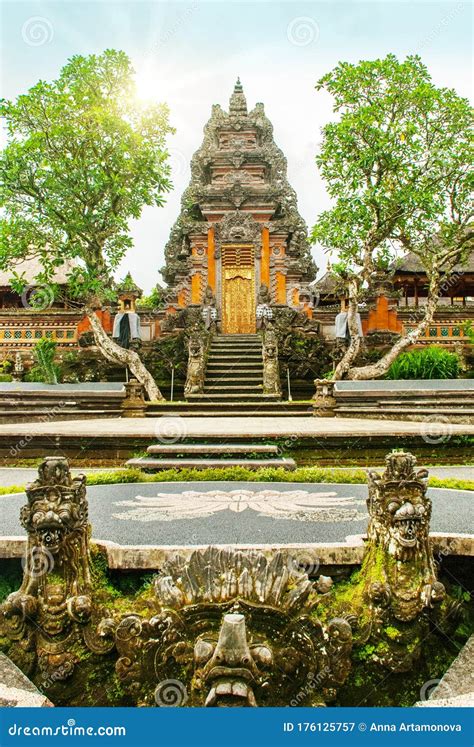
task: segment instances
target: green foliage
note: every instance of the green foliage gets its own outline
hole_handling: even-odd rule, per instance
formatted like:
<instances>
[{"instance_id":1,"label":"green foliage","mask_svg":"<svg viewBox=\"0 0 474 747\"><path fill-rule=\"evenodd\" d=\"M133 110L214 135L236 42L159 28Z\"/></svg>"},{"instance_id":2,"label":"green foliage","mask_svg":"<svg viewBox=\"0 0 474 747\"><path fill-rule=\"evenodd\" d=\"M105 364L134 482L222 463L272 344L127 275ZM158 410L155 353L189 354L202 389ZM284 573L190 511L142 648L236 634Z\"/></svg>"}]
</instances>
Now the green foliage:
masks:
<instances>
[{"instance_id":1,"label":"green foliage","mask_svg":"<svg viewBox=\"0 0 474 747\"><path fill-rule=\"evenodd\" d=\"M94 472L87 476L87 485L107 485L146 482L152 483L157 482L225 481L272 482L366 484L368 478L364 469L357 469L305 467L298 468L292 472L287 471L282 468L260 468L256 470L252 470L242 467L210 468L202 470L192 469L170 469L150 474L135 468L128 468L109 471ZM431 477L429 481L429 486L439 488L474 491L474 481L451 478L439 478ZM25 486L15 485L11 486L0 486L0 496L15 493L24 492Z\"/></svg>"},{"instance_id":2,"label":"green foliage","mask_svg":"<svg viewBox=\"0 0 474 747\"><path fill-rule=\"evenodd\" d=\"M7 495L11 494L24 492L25 488L25 486L16 485L13 485L9 486L0 486L0 496L3 495Z\"/></svg>"},{"instance_id":3,"label":"green foliage","mask_svg":"<svg viewBox=\"0 0 474 747\"><path fill-rule=\"evenodd\" d=\"M331 363L327 344L319 337L292 334L286 336L285 339L280 341L279 348L279 359L282 365L282 372L289 368L291 379L310 379L319 378Z\"/></svg>"},{"instance_id":4,"label":"green foliage","mask_svg":"<svg viewBox=\"0 0 474 747\"><path fill-rule=\"evenodd\" d=\"M288 471L281 468L260 468L254 471L243 467L211 468L202 470L192 469L170 469L151 474L143 472L138 469L128 469L105 472L99 472L88 475L88 484L113 484L143 482L209 481L245 481L268 482L346 483L351 484L366 484L368 478L364 469L358 469L302 467L292 471ZM433 487L444 487L462 490L474 490L474 481L436 478L430 478L429 485Z\"/></svg>"},{"instance_id":5,"label":"green foliage","mask_svg":"<svg viewBox=\"0 0 474 747\"><path fill-rule=\"evenodd\" d=\"M470 343L474 345L474 328L473 324L471 320L467 320L469 321L466 321L463 327L464 333L468 338Z\"/></svg>"},{"instance_id":6,"label":"green foliage","mask_svg":"<svg viewBox=\"0 0 474 747\"><path fill-rule=\"evenodd\" d=\"M14 364L12 360L8 358L5 358L0 364L0 373L5 374L7 374L11 372L13 368Z\"/></svg>"},{"instance_id":7,"label":"green foliage","mask_svg":"<svg viewBox=\"0 0 474 747\"><path fill-rule=\"evenodd\" d=\"M321 214L311 236L329 249L337 248L338 256L334 266L341 274L351 272L357 277L362 267L367 271L364 280L376 269L386 271L393 256L393 242L398 242L416 253L428 270L445 246L453 247L458 242L470 220L470 189L472 182L469 165L471 160L472 138L471 132L472 112L468 101L450 89L434 87L428 71L418 56L409 56L402 63L391 53L386 58L352 64L343 62L318 81L317 87L332 94L338 119L323 127L323 140L317 163L335 205ZM442 242L432 241L435 235L441 235Z\"/></svg>"},{"instance_id":8,"label":"green foliage","mask_svg":"<svg viewBox=\"0 0 474 747\"><path fill-rule=\"evenodd\" d=\"M137 300L137 307L150 307L156 310L162 309L165 303L164 298L164 294L163 290L157 286L155 286L149 295L145 295L138 299Z\"/></svg>"},{"instance_id":9,"label":"green foliage","mask_svg":"<svg viewBox=\"0 0 474 747\"><path fill-rule=\"evenodd\" d=\"M33 366L25 377L27 381L42 382L49 384L57 384L60 379L60 366L55 363L55 359L57 346L55 342L46 338L41 338L35 345L33 351L37 365Z\"/></svg>"},{"instance_id":10,"label":"green foliage","mask_svg":"<svg viewBox=\"0 0 474 747\"><path fill-rule=\"evenodd\" d=\"M0 577L0 604L4 601L9 594L15 591L20 587L22 580L22 568L19 560L7 559L2 559L2 571Z\"/></svg>"},{"instance_id":11,"label":"green foliage","mask_svg":"<svg viewBox=\"0 0 474 747\"><path fill-rule=\"evenodd\" d=\"M156 340L153 344L151 352L144 359L147 366L154 378L160 385L165 384L169 384L171 370L174 368L176 380L184 379L186 373L188 354L184 333L178 334Z\"/></svg>"},{"instance_id":12,"label":"green foliage","mask_svg":"<svg viewBox=\"0 0 474 747\"><path fill-rule=\"evenodd\" d=\"M170 190L169 169L167 163L166 136L171 132L166 105L142 105L135 95L134 72L126 53L107 49L103 54L86 56L75 55L67 62L56 80L39 82L15 101L2 101L0 111L6 122L8 143L1 157L3 224L3 242L0 257L0 269L10 269L15 260L23 258L27 247L34 247L43 269L38 276L38 283L49 283L54 269L68 259L77 263L69 276L70 291L79 298L95 294L111 297L110 277L132 244L128 226L131 218L139 218L143 205L162 205L164 192ZM23 277L16 277L18 285L24 284Z\"/></svg>"},{"instance_id":13,"label":"green foliage","mask_svg":"<svg viewBox=\"0 0 474 747\"><path fill-rule=\"evenodd\" d=\"M386 375L387 379L454 379L458 377L460 370L460 363L458 355L435 346L430 347L403 353L392 363Z\"/></svg>"},{"instance_id":14,"label":"green foliage","mask_svg":"<svg viewBox=\"0 0 474 747\"><path fill-rule=\"evenodd\" d=\"M12 377L10 374L0 373L0 382L10 382L12 381Z\"/></svg>"}]
</instances>

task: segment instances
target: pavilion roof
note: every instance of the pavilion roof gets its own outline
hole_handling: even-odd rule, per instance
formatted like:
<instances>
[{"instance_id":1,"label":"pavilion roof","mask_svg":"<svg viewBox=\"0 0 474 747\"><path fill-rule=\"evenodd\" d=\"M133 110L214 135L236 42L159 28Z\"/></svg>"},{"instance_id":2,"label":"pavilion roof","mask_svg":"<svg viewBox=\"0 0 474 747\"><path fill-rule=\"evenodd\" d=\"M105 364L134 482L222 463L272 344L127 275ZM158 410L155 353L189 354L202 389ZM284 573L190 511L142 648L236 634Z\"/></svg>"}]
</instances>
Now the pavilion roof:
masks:
<instances>
[{"instance_id":1,"label":"pavilion roof","mask_svg":"<svg viewBox=\"0 0 474 747\"><path fill-rule=\"evenodd\" d=\"M43 270L42 264L38 258L27 258L12 264L8 270L4 271L0 271L0 287L7 287L11 286L11 279L14 272L24 276L25 280L28 285L38 285L36 278ZM63 264L55 269L50 282L65 286L69 274L76 265L74 261L70 260L66 260Z\"/></svg>"},{"instance_id":2,"label":"pavilion roof","mask_svg":"<svg viewBox=\"0 0 474 747\"><path fill-rule=\"evenodd\" d=\"M420 259L416 254L409 252L395 264L395 276L397 273L418 274L426 274L426 271ZM452 272L474 273L474 250L472 250L469 255L465 263L460 263L453 267Z\"/></svg>"},{"instance_id":3,"label":"pavilion roof","mask_svg":"<svg viewBox=\"0 0 474 747\"><path fill-rule=\"evenodd\" d=\"M333 295L337 293L339 289L339 279L337 275L331 271L327 271L320 279L318 279L309 285L314 289L312 290L317 290L320 294L329 295Z\"/></svg>"}]
</instances>

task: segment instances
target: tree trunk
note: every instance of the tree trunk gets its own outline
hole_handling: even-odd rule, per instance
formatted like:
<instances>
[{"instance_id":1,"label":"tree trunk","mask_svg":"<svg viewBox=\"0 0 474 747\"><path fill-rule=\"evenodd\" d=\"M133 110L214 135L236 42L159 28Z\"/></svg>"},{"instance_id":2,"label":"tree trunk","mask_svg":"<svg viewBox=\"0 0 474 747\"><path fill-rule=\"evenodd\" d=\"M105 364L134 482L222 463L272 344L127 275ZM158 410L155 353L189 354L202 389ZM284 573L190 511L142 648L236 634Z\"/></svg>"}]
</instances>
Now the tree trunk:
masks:
<instances>
[{"instance_id":1,"label":"tree trunk","mask_svg":"<svg viewBox=\"0 0 474 747\"><path fill-rule=\"evenodd\" d=\"M360 348L360 342L359 331L357 322L358 302L358 285L355 279L349 281L348 289L349 293L349 305L347 322L350 336L350 343L342 358L337 365L333 375L333 380L339 380L343 379L350 369L352 363L356 358Z\"/></svg>"},{"instance_id":2,"label":"tree trunk","mask_svg":"<svg viewBox=\"0 0 474 747\"><path fill-rule=\"evenodd\" d=\"M390 366L405 349L416 342L429 324L432 322L437 306L439 294L439 279L432 282L426 305L424 317L413 330L404 336L394 344L392 348L377 362L366 366L350 368L347 373L347 378L351 380L365 380L378 378L384 375L388 370Z\"/></svg>"},{"instance_id":3,"label":"tree trunk","mask_svg":"<svg viewBox=\"0 0 474 747\"><path fill-rule=\"evenodd\" d=\"M148 397L150 400L166 401L153 378L135 351L125 349L115 343L107 334L104 330L101 323L94 310L87 309L87 315L94 335L95 341L99 349L106 359L114 363L123 365L129 369L132 374L144 387Z\"/></svg>"}]
</instances>

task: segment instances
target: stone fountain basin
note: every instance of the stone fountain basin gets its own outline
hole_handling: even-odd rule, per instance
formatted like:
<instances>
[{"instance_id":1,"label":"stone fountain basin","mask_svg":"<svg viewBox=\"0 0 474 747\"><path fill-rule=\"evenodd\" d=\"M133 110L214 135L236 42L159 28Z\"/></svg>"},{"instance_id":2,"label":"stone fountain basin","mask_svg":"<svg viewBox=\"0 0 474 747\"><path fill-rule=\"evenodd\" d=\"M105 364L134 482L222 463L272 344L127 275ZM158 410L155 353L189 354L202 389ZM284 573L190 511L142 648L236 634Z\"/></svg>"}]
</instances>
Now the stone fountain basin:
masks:
<instances>
[{"instance_id":1,"label":"stone fountain basin","mask_svg":"<svg viewBox=\"0 0 474 747\"><path fill-rule=\"evenodd\" d=\"M356 565L361 562L364 551L363 541L368 519L365 504L367 489L366 485L337 484L237 482L143 483L88 487L89 513L95 541L106 549L111 568L155 569L160 567L167 554L177 549L188 553L197 546L230 544L242 548L250 546L271 552L277 545L297 554L303 564L310 566L315 564L336 565ZM474 536L469 534L473 492L432 488L428 492L433 504L431 535L435 550L447 555L474 556ZM22 557L26 536L18 520L20 508L26 501L25 493L2 497L3 535L0 539L0 558Z\"/></svg>"}]
</instances>

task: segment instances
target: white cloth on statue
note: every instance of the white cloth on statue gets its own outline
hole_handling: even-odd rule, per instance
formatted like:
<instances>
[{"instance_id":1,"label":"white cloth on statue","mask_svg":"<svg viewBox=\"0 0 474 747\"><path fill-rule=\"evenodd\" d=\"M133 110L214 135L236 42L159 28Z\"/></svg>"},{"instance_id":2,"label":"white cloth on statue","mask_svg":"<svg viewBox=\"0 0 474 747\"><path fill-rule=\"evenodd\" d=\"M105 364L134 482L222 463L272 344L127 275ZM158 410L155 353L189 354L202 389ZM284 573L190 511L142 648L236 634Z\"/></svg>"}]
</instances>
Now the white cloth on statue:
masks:
<instances>
[{"instance_id":1,"label":"white cloth on statue","mask_svg":"<svg viewBox=\"0 0 474 747\"><path fill-rule=\"evenodd\" d=\"M341 338L345 339L348 335L348 312L340 312L335 319L335 334L336 338ZM358 332L358 337L363 337L363 333L362 328L360 313L356 313L356 317Z\"/></svg>"},{"instance_id":2,"label":"white cloth on statue","mask_svg":"<svg viewBox=\"0 0 474 747\"><path fill-rule=\"evenodd\" d=\"M140 330L140 319L139 315L133 312L121 312L116 315L114 319L112 337L116 339L120 338L120 323L125 313L127 313L129 318L130 332L130 339L141 339Z\"/></svg>"}]
</instances>

